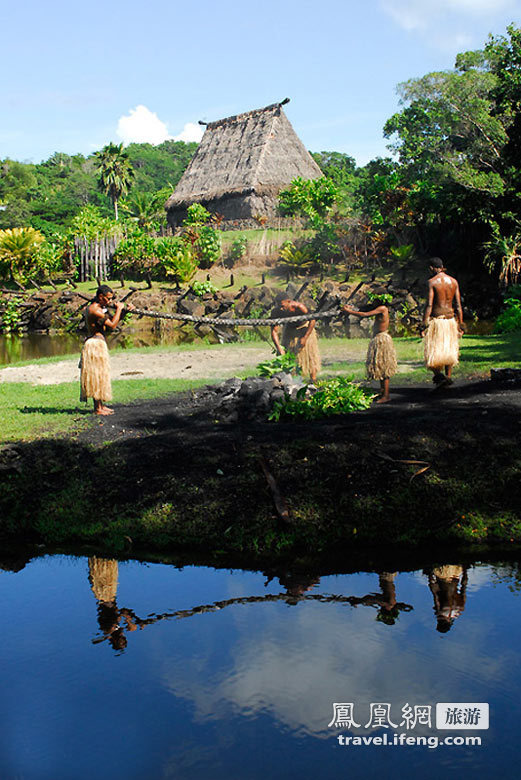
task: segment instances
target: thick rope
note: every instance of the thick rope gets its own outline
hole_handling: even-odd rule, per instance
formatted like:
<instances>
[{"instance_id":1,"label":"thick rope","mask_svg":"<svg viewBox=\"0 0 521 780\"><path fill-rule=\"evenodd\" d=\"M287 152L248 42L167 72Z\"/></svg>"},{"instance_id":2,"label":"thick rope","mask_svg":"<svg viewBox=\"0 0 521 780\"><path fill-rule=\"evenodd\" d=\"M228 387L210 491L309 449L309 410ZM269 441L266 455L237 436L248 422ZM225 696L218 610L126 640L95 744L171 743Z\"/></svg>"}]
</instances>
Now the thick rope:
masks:
<instances>
[{"instance_id":1,"label":"thick rope","mask_svg":"<svg viewBox=\"0 0 521 780\"><path fill-rule=\"evenodd\" d=\"M249 319L245 318L215 317L208 317L177 313L168 313L137 309L132 309L131 313L140 316L146 316L158 319L163 319L176 320L200 324L238 326L248 326L253 327L267 325L273 326L287 324L293 324L315 320L338 318L341 313L339 308L335 308L327 311L287 317L271 318L253 318Z\"/></svg>"}]
</instances>

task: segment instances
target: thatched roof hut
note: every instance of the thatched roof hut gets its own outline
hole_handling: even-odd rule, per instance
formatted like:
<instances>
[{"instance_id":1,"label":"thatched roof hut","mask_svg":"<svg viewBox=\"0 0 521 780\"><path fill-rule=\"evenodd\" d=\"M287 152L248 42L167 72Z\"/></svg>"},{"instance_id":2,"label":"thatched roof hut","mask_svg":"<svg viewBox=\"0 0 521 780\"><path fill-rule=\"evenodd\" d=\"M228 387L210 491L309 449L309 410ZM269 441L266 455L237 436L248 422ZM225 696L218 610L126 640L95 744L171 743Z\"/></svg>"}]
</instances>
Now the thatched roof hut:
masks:
<instances>
[{"instance_id":1,"label":"thatched roof hut","mask_svg":"<svg viewBox=\"0 0 521 780\"><path fill-rule=\"evenodd\" d=\"M222 214L225 220L247 220L260 215L268 217L276 216L277 194L295 178L314 179L324 175L294 131L282 108L286 101L209 123L197 151L166 205L169 223L173 226L179 225L185 217L187 207L196 202L201 203L211 212Z\"/></svg>"}]
</instances>

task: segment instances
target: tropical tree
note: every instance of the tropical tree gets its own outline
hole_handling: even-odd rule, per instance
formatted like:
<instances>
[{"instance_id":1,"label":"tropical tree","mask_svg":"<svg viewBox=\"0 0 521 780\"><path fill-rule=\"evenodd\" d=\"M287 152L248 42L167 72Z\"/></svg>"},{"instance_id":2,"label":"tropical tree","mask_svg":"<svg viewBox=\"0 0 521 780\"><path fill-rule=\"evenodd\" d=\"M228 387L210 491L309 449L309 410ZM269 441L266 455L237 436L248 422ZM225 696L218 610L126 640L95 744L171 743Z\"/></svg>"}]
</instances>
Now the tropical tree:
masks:
<instances>
[{"instance_id":1,"label":"tropical tree","mask_svg":"<svg viewBox=\"0 0 521 780\"><path fill-rule=\"evenodd\" d=\"M148 230L156 228L161 224L165 222L166 217L164 205L173 188L164 188L157 192L149 192L137 191L132 193L128 198L121 202L121 210L142 229Z\"/></svg>"},{"instance_id":2,"label":"tropical tree","mask_svg":"<svg viewBox=\"0 0 521 780\"><path fill-rule=\"evenodd\" d=\"M109 143L101 151L94 153L98 160L99 186L111 199L114 207L115 215L115 219L118 220L118 202L120 198L127 194L132 184L134 177L134 171L128 155L123 149L123 144L117 144Z\"/></svg>"}]
</instances>

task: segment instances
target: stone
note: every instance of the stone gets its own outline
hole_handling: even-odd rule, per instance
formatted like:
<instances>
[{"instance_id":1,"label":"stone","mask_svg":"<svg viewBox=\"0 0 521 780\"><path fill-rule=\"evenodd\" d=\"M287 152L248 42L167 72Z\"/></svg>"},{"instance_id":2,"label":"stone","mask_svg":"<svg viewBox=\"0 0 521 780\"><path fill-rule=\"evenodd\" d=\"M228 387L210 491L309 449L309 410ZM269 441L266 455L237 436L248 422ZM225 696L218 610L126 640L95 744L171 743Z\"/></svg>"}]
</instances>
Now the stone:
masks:
<instances>
[{"instance_id":1,"label":"stone","mask_svg":"<svg viewBox=\"0 0 521 780\"><path fill-rule=\"evenodd\" d=\"M191 315L197 317L204 317L204 307L198 299L194 300L187 297L182 300L178 302L178 310L182 313Z\"/></svg>"}]
</instances>

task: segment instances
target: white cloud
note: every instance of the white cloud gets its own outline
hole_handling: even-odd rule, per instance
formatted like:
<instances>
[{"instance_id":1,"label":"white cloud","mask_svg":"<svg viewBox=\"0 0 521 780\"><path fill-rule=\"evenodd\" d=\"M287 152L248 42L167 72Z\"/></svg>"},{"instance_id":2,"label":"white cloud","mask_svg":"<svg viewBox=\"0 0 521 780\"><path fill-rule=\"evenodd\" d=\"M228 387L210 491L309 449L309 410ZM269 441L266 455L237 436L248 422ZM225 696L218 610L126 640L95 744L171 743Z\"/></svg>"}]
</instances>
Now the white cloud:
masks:
<instances>
[{"instance_id":1,"label":"white cloud","mask_svg":"<svg viewBox=\"0 0 521 780\"><path fill-rule=\"evenodd\" d=\"M201 139L204 131L201 125L193 123L186 123L181 133L172 139L176 141L193 142L199 142Z\"/></svg>"},{"instance_id":2,"label":"white cloud","mask_svg":"<svg viewBox=\"0 0 521 780\"><path fill-rule=\"evenodd\" d=\"M467 17L493 17L502 11L514 10L518 4L516 0L439 0L435 3L430 0L381 0L381 7L387 13L404 29L408 31L422 31L431 27L449 14Z\"/></svg>"},{"instance_id":3,"label":"white cloud","mask_svg":"<svg viewBox=\"0 0 521 780\"><path fill-rule=\"evenodd\" d=\"M159 144L166 140L171 140L189 142L199 142L203 134L203 129L200 125L193 123L186 123L178 135L172 136L166 124L153 112L143 105L139 105L130 110L128 115L124 115L119 118L117 128L117 135L126 145L133 143L149 143L155 145Z\"/></svg>"},{"instance_id":4,"label":"white cloud","mask_svg":"<svg viewBox=\"0 0 521 780\"><path fill-rule=\"evenodd\" d=\"M117 134L126 145L132 143L144 143L159 144L171 137L168 131L166 124L160 120L156 114L143 105L138 105L135 109L131 109L128 115L121 116L118 122L117 130Z\"/></svg>"}]
</instances>

